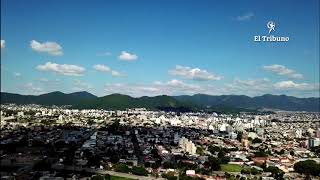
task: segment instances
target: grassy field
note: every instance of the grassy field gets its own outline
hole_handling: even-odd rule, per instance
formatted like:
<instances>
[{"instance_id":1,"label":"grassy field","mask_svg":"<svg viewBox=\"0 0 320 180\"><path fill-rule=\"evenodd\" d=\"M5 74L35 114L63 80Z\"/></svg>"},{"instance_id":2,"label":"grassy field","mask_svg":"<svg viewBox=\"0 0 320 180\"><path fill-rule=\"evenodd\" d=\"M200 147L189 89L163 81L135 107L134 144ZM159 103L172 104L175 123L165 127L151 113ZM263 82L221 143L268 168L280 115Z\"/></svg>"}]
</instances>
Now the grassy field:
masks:
<instances>
[{"instance_id":1,"label":"grassy field","mask_svg":"<svg viewBox=\"0 0 320 180\"><path fill-rule=\"evenodd\" d=\"M228 172L240 172L242 169L240 165L232 164L222 164L221 167L221 171Z\"/></svg>"},{"instance_id":2,"label":"grassy field","mask_svg":"<svg viewBox=\"0 0 320 180\"><path fill-rule=\"evenodd\" d=\"M134 179L123 177L115 176L111 176L111 180L134 180Z\"/></svg>"}]
</instances>

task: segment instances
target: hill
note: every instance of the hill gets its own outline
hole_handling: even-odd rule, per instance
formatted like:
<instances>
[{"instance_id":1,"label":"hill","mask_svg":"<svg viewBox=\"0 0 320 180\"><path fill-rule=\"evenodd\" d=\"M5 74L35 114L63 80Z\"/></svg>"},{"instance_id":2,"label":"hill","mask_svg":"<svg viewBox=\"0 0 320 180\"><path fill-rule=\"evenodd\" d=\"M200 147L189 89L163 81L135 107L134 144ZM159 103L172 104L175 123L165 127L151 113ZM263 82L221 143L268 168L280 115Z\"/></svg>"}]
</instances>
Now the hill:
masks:
<instances>
[{"instance_id":1,"label":"hill","mask_svg":"<svg viewBox=\"0 0 320 180\"><path fill-rule=\"evenodd\" d=\"M11 93L1 92L1 104L4 103L27 104L31 104L50 105L73 105L85 100L93 99L97 98L97 97L87 92L78 92L67 94L57 91L49 93L48 93L36 96L37 95L25 95L15 94Z\"/></svg>"},{"instance_id":2,"label":"hill","mask_svg":"<svg viewBox=\"0 0 320 180\"><path fill-rule=\"evenodd\" d=\"M267 94L260 96L252 97L241 95L226 95L216 96L201 94L194 94L196 95L189 96L185 95L181 96L175 96L176 99L182 102L191 102L197 105L208 107L229 107L251 109L262 109L260 108L278 109L292 111L311 111L320 112L320 98L299 98L291 96L281 95L275 95Z\"/></svg>"},{"instance_id":3,"label":"hill","mask_svg":"<svg viewBox=\"0 0 320 180\"><path fill-rule=\"evenodd\" d=\"M150 97L144 96L139 98L135 98L130 96L119 94L112 94L106 96L91 100L88 101L84 101L74 106L75 108L86 109L110 109L117 110L115 109L137 108L158 109L165 110L169 110L188 111L192 110L195 106L187 103L183 103L179 101L172 97L163 95L161 96Z\"/></svg>"},{"instance_id":4,"label":"hill","mask_svg":"<svg viewBox=\"0 0 320 180\"><path fill-rule=\"evenodd\" d=\"M268 109L274 109L294 111L309 111L320 112L320 98L299 98L291 96L281 95L274 95L268 94L260 96L252 97L241 95L227 95L215 96L202 94L175 96L168 96L164 95L152 97L142 96L144 97L135 98L130 96L119 94L113 94L101 97L97 97L85 91L67 94L57 91L37 96L31 95L24 95L1 92L1 103L31 104L52 105L73 105L73 107L81 109L94 109L92 108L101 109L114 109L137 108L157 109L166 110L181 111L204 110L222 112L236 112L248 110L253 110L265 108Z\"/></svg>"}]
</instances>

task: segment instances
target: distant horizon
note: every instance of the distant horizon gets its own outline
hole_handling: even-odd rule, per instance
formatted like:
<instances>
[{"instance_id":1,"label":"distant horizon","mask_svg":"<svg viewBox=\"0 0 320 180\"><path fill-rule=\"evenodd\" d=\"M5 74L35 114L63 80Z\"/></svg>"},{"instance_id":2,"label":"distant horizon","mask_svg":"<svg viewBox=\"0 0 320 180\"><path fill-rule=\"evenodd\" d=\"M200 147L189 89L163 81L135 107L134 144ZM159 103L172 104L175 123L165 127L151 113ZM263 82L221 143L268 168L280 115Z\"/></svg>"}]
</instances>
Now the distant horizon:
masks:
<instances>
[{"instance_id":1,"label":"distant horizon","mask_svg":"<svg viewBox=\"0 0 320 180\"><path fill-rule=\"evenodd\" d=\"M193 94L184 94L172 95L162 94L150 96L146 95L142 96L132 96L127 94L119 93L115 93L107 94L100 96L97 95L88 91L77 91L71 92L55 91L48 92L41 94L36 95L28 94L23 94L11 92L5 92L1 91L1 93L6 93L22 95L27 96L36 96L53 93L57 92L65 94L82 93L88 93L95 96L99 98L102 97L113 95L122 95L129 96L134 98L147 97L168 96L174 97L175 96L193 96L197 95L216 96L244 96L252 98L256 97L267 96L265 95L279 96L283 96L299 98L319 98L320 100L320 96L318 97L312 97L314 96L308 97L303 97L293 96L282 94L263 94L254 96L250 96L242 94L222 94L218 95L208 94L199 93Z\"/></svg>"}]
</instances>

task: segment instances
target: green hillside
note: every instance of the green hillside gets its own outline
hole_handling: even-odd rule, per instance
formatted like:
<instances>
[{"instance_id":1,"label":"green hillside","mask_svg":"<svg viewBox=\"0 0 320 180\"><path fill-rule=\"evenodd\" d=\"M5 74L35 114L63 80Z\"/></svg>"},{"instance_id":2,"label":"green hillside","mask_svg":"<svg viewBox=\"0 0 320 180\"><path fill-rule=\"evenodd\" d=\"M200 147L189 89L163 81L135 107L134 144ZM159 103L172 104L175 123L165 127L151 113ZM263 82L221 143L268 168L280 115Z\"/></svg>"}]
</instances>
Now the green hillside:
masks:
<instances>
[{"instance_id":1,"label":"green hillside","mask_svg":"<svg viewBox=\"0 0 320 180\"><path fill-rule=\"evenodd\" d=\"M129 108L141 108L154 109L171 110L175 110L188 111L192 110L194 106L191 105L191 104L179 102L179 101L172 97L163 95L161 96L149 97L143 96L145 97L136 98L125 95L119 94L113 94L109 95L92 100L84 101L74 106L75 108L84 109L106 109L115 110L120 109L118 110Z\"/></svg>"}]
</instances>

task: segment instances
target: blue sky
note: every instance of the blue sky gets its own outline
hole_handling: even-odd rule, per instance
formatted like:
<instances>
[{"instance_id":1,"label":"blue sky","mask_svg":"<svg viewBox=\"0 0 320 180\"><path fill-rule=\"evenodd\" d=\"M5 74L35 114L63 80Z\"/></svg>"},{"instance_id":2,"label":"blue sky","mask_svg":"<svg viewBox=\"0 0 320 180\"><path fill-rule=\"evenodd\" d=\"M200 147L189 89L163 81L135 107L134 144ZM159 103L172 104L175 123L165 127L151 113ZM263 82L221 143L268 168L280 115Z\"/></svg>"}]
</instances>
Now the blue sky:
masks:
<instances>
[{"instance_id":1,"label":"blue sky","mask_svg":"<svg viewBox=\"0 0 320 180\"><path fill-rule=\"evenodd\" d=\"M267 94L283 94L304 97L319 97L319 1L313 0L303 2L298 0L282 1L204 1L161 0L145 1L139 0L135 1L127 0L114 1L82 0L77 1L1 0L1 91L25 94L39 94L58 90L67 93L84 90L100 96L115 93L122 93L135 96L167 94L171 95L203 93L216 95L225 94L241 94L252 96ZM277 36L287 36L291 39L287 42L254 42L254 35L268 35L268 29L266 25L268 21L274 21L276 25L275 31L270 34Z\"/></svg>"}]
</instances>

